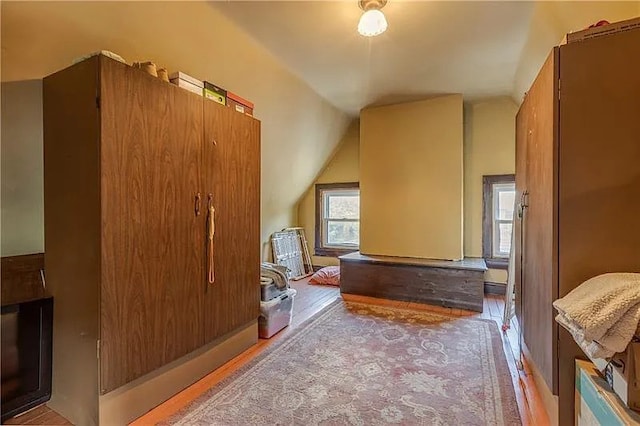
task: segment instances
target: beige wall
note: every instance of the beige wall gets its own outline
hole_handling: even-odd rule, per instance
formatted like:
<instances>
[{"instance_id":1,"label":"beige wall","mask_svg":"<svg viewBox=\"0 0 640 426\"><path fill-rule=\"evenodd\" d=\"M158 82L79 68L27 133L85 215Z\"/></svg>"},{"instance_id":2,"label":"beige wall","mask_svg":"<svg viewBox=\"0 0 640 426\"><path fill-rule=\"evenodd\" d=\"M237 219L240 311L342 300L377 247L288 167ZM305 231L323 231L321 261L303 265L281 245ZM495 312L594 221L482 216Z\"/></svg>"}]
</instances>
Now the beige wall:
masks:
<instances>
[{"instance_id":1,"label":"beige wall","mask_svg":"<svg viewBox=\"0 0 640 426\"><path fill-rule=\"evenodd\" d=\"M464 246L464 257L482 257L482 230L483 198L482 176L490 174L507 174L515 172L515 116L519 106L509 97L498 97L465 104L464 109ZM311 251L314 246L315 216L315 184L359 181L359 122L355 121L349 128L341 142L336 153L300 201L298 209L298 224L305 228ZM505 283L507 278L506 271L491 269L485 276L486 281ZM313 265L338 265L338 259L331 257L313 256Z\"/></svg>"},{"instance_id":2,"label":"beige wall","mask_svg":"<svg viewBox=\"0 0 640 426\"><path fill-rule=\"evenodd\" d=\"M515 117L519 106L509 97L500 97L472 103L465 105L464 171L464 254L468 257L482 257L483 175L504 174L515 173ZM485 281L500 282L506 282L506 271L500 270L490 270L485 277Z\"/></svg>"},{"instance_id":3,"label":"beige wall","mask_svg":"<svg viewBox=\"0 0 640 426\"><path fill-rule=\"evenodd\" d=\"M361 112L360 165L361 219L360 249L364 254L372 254L422 258L449 259L459 259L463 257L463 105L461 95L450 95L421 101L366 109Z\"/></svg>"},{"instance_id":4,"label":"beige wall","mask_svg":"<svg viewBox=\"0 0 640 426\"><path fill-rule=\"evenodd\" d=\"M536 2L526 43L521 54L515 77L514 88L512 96L519 104L522 100L525 92L529 89L551 49L560 43L567 33L583 29L594 23L604 19L613 22L629 19L640 16L640 1L608 1L542 1Z\"/></svg>"},{"instance_id":5,"label":"beige wall","mask_svg":"<svg viewBox=\"0 0 640 426\"><path fill-rule=\"evenodd\" d=\"M1 207L0 254L6 256L28 253L40 252L44 251L43 194L42 112L41 104L42 98L42 88L41 79L8 83L2 83L0 90L2 103L1 112L1 196L0 203Z\"/></svg>"},{"instance_id":6,"label":"beige wall","mask_svg":"<svg viewBox=\"0 0 640 426\"><path fill-rule=\"evenodd\" d=\"M310 250L313 254L315 243L315 184L328 183L355 182L359 182L359 148L360 130L359 121L355 120L351 124L340 143L335 154L324 169L313 183L300 201L298 208L298 226L304 227ZM334 265L340 264L336 257L312 256L313 264L321 266Z\"/></svg>"},{"instance_id":7,"label":"beige wall","mask_svg":"<svg viewBox=\"0 0 640 426\"><path fill-rule=\"evenodd\" d=\"M180 70L199 78L212 81L256 103L255 116L262 121L262 242L267 243L270 233L296 223L298 201L334 151L349 122L348 117L336 109L285 68L269 53L206 2L1 2L2 82L38 79L69 65L74 58L99 49L113 50L129 61L151 60L171 71ZM3 105L2 136L3 164L19 162L18 154L34 167L31 179L18 174L3 175L3 187L15 188L22 201L14 196L3 200L2 228L20 231L28 229L41 236L42 229L42 189L41 177L41 140L33 137L41 124L34 116L26 122L10 122L5 109L13 109L13 105ZM41 248L41 238L23 234L2 240L2 252L14 254ZM37 98L23 99L29 112L39 107ZM29 214L4 216L5 207L11 211L22 210ZM33 240L30 244L18 242L22 239ZM5 133L5 125L14 126Z\"/></svg>"}]
</instances>

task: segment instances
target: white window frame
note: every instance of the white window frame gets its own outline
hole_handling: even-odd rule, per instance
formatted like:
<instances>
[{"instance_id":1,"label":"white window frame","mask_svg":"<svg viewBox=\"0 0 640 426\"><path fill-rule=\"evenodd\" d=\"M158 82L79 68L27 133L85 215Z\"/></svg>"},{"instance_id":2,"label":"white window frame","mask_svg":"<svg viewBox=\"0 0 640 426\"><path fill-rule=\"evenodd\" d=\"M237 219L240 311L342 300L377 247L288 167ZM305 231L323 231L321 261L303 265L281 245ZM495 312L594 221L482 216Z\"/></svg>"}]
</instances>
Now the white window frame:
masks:
<instances>
[{"instance_id":1,"label":"white window frame","mask_svg":"<svg viewBox=\"0 0 640 426\"><path fill-rule=\"evenodd\" d=\"M324 255L335 256L359 250L359 244L330 244L327 240L329 222L342 222L359 223L361 219L341 218L332 218L328 217L328 206L330 197L344 195L350 196L356 194L359 198L360 192L358 183L346 183L342 184L316 184L316 210L316 221L316 236L315 249L316 255Z\"/></svg>"},{"instance_id":2,"label":"white window frame","mask_svg":"<svg viewBox=\"0 0 640 426\"><path fill-rule=\"evenodd\" d=\"M511 183L496 183L492 185L492 235L492 258L508 259L510 252L500 252L500 224L512 224L512 219L500 219L499 214L499 194L502 192L515 192L515 182Z\"/></svg>"},{"instance_id":3,"label":"white window frame","mask_svg":"<svg viewBox=\"0 0 640 426\"><path fill-rule=\"evenodd\" d=\"M483 176L483 210L482 233L482 250L483 256L489 268L500 269L507 269L509 257L509 253L500 252L499 247L499 226L502 222L511 224L513 220L505 220L498 217L499 192L502 190L515 191L515 175L511 174L509 175L489 175Z\"/></svg>"}]
</instances>

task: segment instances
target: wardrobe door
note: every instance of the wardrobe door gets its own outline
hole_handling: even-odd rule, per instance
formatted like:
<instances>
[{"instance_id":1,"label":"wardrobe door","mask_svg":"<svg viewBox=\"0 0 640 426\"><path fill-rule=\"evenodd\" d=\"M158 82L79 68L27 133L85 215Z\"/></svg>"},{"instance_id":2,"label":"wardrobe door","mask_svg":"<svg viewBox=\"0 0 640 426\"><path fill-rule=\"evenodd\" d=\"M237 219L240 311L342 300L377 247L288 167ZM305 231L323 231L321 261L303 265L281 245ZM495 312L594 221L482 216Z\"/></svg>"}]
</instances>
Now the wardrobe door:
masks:
<instances>
[{"instance_id":1,"label":"wardrobe door","mask_svg":"<svg viewBox=\"0 0 640 426\"><path fill-rule=\"evenodd\" d=\"M560 48L560 89L559 244L559 296L564 296L587 279L608 272L639 272L640 268L640 163L640 30L637 29L565 45ZM571 421L573 413L574 358L584 356L569 334L563 330L560 336L560 425Z\"/></svg>"},{"instance_id":2,"label":"wardrobe door","mask_svg":"<svg viewBox=\"0 0 640 426\"><path fill-rule=\"evenodd\" d=\"M532 108L529 99L525 98L520 108L516 117L516 173L515 177L516 191L516 202L518 206L524 202L525 193L527 186L527 163L526 159L527 147L530 131L530 117ZM515 252L514 261L515 265L514 272L514 277L516 300L515 310L519 325L523 323L521 307L522 303L522 279L523 241L525 237L523 232L524 214L523 210L518 210L516 219L514 223L514 231L515 235L514 248Z\"/></svg>"},{"instance_id":3,"label":"wardrobe door","mask_svg":"<svg viewBox=\"0 0 640 426\"><path fill-rule=\"evenodd\" d=\"M212 283L207 273L207 288L205 306L205 340L209 341L249 323L259 316L260 216L260 122L214 102L205 101L205 134L203 154L204 192L212 197L212 205L215 209L215 232L212 258L214 279Z\"/></svg>"},{"instance_id":4,"label":"wardrobe door","mask_svg":"<svg viewBox=\"0 0 640 426\"><path fill-rule=\"evenodd\" d=\"M101 83L102 273L101 300L101 392L105 393L158 368L203 345L202 310L203 297L202 274L202 236L195 212L195 195L200 183L200 155L202 140L202 98L152 77L139 70L102 57Z\"/></svg>"},{"instance_id":5,"label":"wardrobe door","mask_svg":"<svg viewBox=\"0 0 640 426\"><path fill-rule=\"evenodd\" d=\"M556 233L557 225L556 204L557 96L557 49L554 49L546 61L528 93L526 102L528 121L526 136L526 175L527 206L523 222L523 250L521 298L522 302L520 319L524 340L537 367L550 389L556 389L557 341L552 302L557 298L556 257L557 250Z\"/></svg>"},{"instance_id":6,"label":"wardrobe door","mask_svg":"<svg viewBox=\"0 0 640 426\"><path fill-rule=\"evenodd\" d=\"M560 135L560 297L565 295L588 278L607 272L622 271L637 272L640 268L640 227L637 222L640 215L640 30L634 30L561 47L561 82Z\"/></svg>"}]
</instances>

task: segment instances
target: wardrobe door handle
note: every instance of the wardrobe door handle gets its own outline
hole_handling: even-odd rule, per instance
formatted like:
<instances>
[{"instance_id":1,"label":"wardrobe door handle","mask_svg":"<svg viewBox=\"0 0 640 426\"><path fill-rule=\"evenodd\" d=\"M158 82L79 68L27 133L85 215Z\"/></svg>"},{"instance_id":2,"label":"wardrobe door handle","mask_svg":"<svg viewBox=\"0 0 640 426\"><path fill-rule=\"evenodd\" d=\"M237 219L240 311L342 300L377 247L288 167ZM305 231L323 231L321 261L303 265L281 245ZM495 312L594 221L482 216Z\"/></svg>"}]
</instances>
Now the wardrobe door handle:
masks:
<instances>
[{"instance_id":1,"label":"wardrobe door handle","mask_svg":"<svg viewBox=\"0 0 640 426\"><path fill-rule=\"evenodd\" d=\"M194 206L195 216L199 216L200 215L201 201L201 194L199 193L197 193L195 197Z\"/></svg>"},{"instance_id":2,"label":"wardrobe door handle","mask_svg":"<svg viewBox=\"0 0 640 426\"><path fill-rule=\"evenodd\" d=\"M213 201L212 194L209 194L208 199L208 266L208 283L213 284L215 280L214 267L214 246L215 224L215 209L213 205Z\"/></svg>"}]
</instances>

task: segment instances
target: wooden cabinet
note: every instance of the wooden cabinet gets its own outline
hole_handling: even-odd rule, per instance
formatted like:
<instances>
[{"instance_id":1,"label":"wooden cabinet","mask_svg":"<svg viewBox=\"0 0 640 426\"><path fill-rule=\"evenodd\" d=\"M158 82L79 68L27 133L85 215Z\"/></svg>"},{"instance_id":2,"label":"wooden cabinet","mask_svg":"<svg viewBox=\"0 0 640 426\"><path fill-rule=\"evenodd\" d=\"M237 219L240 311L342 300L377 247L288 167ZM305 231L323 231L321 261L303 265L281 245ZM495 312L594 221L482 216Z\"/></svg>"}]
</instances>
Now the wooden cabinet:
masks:
<instances>
[{"instance_id":1,"label":"wooden cabinet","mask_svg":"<svg viewBox=\"0 0 640 426\"><path fill-rule=\"evenodd\" d=\"M219 338L256 321L259 314L260 122L101 55L87 60L44 79L45 213L45 264L48 286L57 301L54 322L54 380L53 403L69 419L80 424L98 423L99 397L130 384ZM208 205L215 207L215 231L212 258L207 237L211 223ZM210 283L208 273L212 261L216 282Z\"/></svg>"},{"instance_id":2,"label":"wooden cabinet","mask_svg":"<svg viewBox=\"0 0 640 426\"><path fill-rule=\"evenodd\" d=\"M640 87L640 30L632 30L561 46L552 52L527 95L517 116L516 185L518 196L528 193L522 200L526 206L523 219L516 224L516 250L517 312L531 360L551 391L558 395L559 425L574 424L574 358L584 356L569 334L555 323L552 301L568 293L589 278L607 272L637 272L640 268L640 227L637 223L640 213Z\"/></svg>"}]
</instances>

